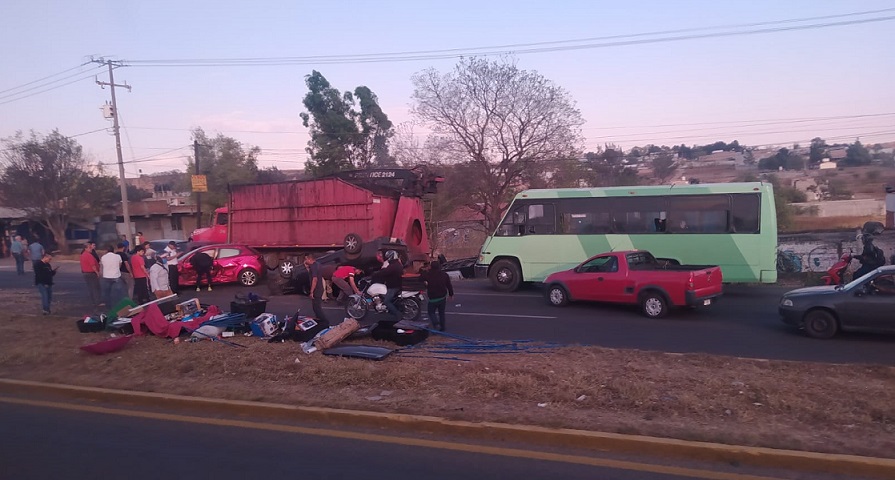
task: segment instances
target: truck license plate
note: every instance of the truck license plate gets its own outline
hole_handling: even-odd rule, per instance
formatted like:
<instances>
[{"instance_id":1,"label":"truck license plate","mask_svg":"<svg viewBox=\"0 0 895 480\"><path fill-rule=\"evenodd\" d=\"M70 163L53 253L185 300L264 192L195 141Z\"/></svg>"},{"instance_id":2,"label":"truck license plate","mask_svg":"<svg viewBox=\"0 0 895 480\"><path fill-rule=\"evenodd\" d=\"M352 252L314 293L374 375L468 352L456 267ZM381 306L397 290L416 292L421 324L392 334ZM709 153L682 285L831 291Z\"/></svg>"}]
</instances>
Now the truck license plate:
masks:
<instances>
[{"instance_id":1,"label":"truck license plate","mask_svg":"<svg viewBox=\"0 0 895 480\"><path fill-rule=\"evenodd\" d=\"M703 301L703 305L706 306L710 305L711 303L711 299L707 299Z\"/></svg>"}]
</instances>

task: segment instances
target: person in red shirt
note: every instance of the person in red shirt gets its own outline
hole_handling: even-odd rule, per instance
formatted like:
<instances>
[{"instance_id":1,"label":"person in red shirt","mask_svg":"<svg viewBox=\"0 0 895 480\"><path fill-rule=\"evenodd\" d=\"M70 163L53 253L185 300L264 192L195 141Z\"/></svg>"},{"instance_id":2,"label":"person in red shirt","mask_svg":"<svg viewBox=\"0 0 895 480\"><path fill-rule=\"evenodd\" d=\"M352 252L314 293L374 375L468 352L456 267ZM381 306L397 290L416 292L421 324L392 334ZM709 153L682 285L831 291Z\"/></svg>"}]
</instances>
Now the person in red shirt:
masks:
<instances>
[{"instance_id":1,"label":"person in red shirt","mask_svg":"<svg viewBox=\"0 0 895 480\"><path fill-rule=\"evenodd\" d=\"M131 257L131 267L134 279L134 300L138 305L151 301L149 290L148 278L148 274L145 263L145 249L143 245L138 245L134 253Z\"/></svg>"},{"instance_id":2,"label":"person in red shirt","mask_svg":"<svg viewBox=\"0 0 895 480\"><path fill-rule=\"evenodd\" d=\"M82 274L87 285L91 300L95 306L103 306L99 280L99 264L95 252L95 243L89 240L85 245L84 249L80 256L80 265Z\"/></svg>"},{"instance_id":3,"label":"person in red shirt","mask_svg":"<svg viewBox=\"0 0 895 480\"><path fill-rule=\"evenodd\" d=\"M331 280L340 290L337 300L338 304L347 301L349 295L353 293L356 294L361 294L356 284L355 277L363 272L362 271L352 266L344 265L339 267L333 272Z\"/></svg>"}]
</instances>

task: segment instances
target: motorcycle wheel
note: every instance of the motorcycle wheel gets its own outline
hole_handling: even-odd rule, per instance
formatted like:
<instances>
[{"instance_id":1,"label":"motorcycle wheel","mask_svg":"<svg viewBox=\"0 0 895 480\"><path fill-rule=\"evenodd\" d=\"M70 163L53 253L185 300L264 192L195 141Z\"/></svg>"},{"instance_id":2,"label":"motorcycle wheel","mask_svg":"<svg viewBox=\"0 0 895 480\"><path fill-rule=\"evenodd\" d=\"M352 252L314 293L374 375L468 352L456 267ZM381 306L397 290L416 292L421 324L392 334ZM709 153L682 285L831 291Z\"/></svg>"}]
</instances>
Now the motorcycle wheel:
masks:
<instances>
[{"instance_id":1,"label":"motorcycle wheel","mask_svg":"<svg viewBox=\"0 0 895 480\"><path fill-rule=\"evenodd\" d=\"M366 316L367 312L367 308L365 300L362 298L355 298L350 299L348 304L346 307L346 314L352 318L356 320L361 320Z\"/></svg>"},{"instance_id":2,"label":"motorcycle wheel","mask_svg":"<svg viewBox=\"0 0 895 480\"><path fill-rule=\"evenodd\" d=\"M421 304L416 298L403 298L398 306L402 313L402 320L407 321L415 321L419 319L421 315Z\"/></svg>"}]
</instances>

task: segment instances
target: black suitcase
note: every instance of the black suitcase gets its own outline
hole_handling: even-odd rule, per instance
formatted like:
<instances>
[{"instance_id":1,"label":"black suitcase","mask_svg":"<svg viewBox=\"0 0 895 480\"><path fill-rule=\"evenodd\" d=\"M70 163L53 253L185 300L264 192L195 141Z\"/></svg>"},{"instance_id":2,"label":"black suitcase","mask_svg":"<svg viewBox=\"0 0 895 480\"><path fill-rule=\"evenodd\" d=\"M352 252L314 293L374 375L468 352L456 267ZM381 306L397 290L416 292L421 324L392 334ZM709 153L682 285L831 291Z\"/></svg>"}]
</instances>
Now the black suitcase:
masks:
<instances>
[{"instance_id":1,"label":"black suitcase","mask_svg":"<svg viewBox=\"0 0 895 480\"><path fill-rule=\"evenodd\" d=\"M423 329L412 329L398 328L391 324L383 325L378 323L371 331L372 339L393 342L399 346L406 346L418 344L428 338L430 331Z\"/></svg>"}]
</instances>

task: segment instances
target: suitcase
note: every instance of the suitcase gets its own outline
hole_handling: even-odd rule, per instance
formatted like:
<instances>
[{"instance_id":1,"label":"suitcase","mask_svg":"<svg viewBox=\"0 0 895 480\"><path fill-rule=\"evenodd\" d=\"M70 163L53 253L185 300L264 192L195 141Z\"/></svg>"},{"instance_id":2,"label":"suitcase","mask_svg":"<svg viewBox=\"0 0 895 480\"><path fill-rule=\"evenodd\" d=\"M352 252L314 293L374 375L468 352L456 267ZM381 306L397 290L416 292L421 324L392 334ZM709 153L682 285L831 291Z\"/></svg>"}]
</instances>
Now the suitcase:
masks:
<instances>
[{"instance_id":1,"label":"suitcase","mask_svg":"<svg viewBox=\"0 0 895 480\"><path fill-rule=\"evenodd\" d=\"M372 338L376 340L381 340L393 342L399 346L407 346L417 344L427 339L429 335L429 331L424 329L413 329L397 328L391 324L385 325L378 324L371 331Z\"/></svg>"}]
</instances>

